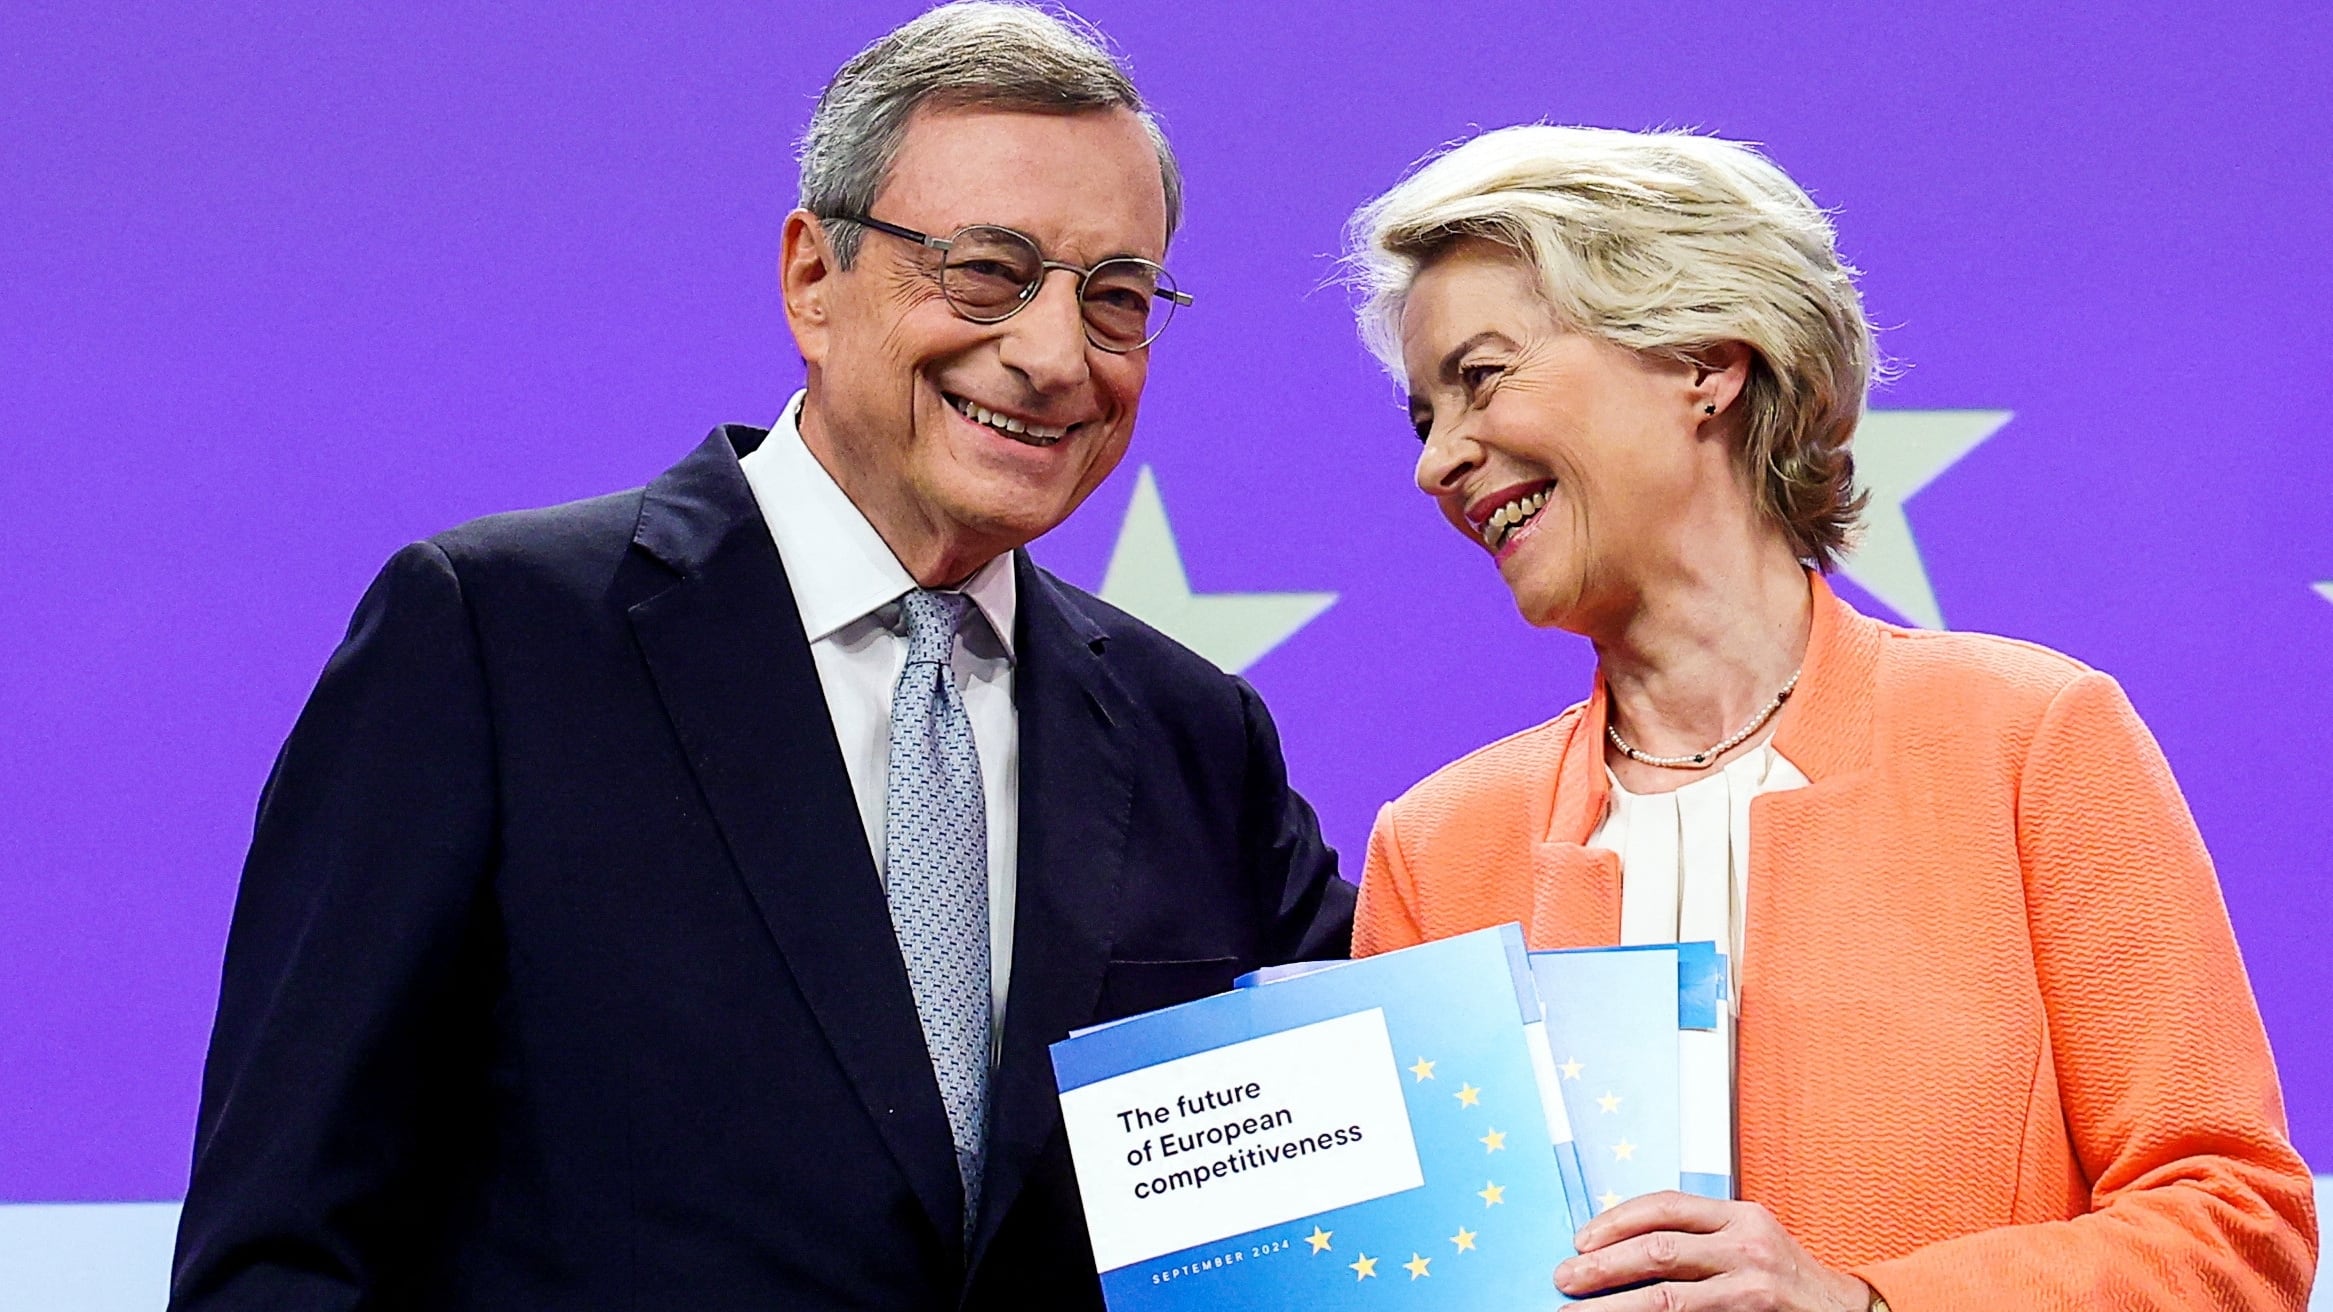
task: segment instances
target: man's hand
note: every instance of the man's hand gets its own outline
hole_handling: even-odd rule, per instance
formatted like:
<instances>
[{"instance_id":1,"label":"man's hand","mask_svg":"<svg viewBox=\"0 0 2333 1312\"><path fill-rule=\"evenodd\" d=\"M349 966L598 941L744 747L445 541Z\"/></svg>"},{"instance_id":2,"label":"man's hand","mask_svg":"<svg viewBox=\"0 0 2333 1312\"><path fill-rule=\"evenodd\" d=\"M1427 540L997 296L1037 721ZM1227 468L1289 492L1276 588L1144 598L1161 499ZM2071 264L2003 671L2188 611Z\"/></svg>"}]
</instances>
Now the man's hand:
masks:
<instances>
[{"instance_id":1,"label":"man's hand","mask_svg":"<svg viewBox=\"0 0 2333 1312\"><path fill-rule=\"evenodd\" d=\"M1600 1312L1868 1312L1874 1293L1864 1282L1816 1263L1762 1206L1752 1203L1717 1201L1671 1191L1647 1195L1620 1204L1583 1226L1574 1240L1579 1254L1556 1268L1555 1283L1566 1294L1577 1298L1630 1285L1645 1285L1596 1300Z\"/></svg>"}]
</instances>

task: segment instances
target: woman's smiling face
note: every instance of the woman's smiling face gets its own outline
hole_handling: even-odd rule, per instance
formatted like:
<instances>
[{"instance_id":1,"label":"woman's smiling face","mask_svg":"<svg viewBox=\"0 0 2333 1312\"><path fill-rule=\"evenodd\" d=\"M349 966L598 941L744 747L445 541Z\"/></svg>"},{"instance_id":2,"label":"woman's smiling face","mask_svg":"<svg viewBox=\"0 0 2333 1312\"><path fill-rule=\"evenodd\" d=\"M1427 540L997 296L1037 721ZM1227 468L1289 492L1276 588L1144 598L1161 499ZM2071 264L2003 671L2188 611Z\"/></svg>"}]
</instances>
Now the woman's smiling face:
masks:
<instances>
[{"instance_id":1,"label":"woman's smiling face","mask_svg":"<svg viewBox=\"0 0 2333 1312\"><path fill-rule=\"evenodd\" d=\"M1437 255L1417 274L1404 299L1400 330L1412 421L1424 443L1415 478L1454 527L1490 554L1528 622L1588 632L1627 612L1649 575L1674 554L1681 510L1709 475L1709 452L1698 438L1701 397L1695 368L1679 361L1647 356L1562 327L1544 298L1528 263L1504 246L1468 239Z\"/></svg>"}]
</instances>

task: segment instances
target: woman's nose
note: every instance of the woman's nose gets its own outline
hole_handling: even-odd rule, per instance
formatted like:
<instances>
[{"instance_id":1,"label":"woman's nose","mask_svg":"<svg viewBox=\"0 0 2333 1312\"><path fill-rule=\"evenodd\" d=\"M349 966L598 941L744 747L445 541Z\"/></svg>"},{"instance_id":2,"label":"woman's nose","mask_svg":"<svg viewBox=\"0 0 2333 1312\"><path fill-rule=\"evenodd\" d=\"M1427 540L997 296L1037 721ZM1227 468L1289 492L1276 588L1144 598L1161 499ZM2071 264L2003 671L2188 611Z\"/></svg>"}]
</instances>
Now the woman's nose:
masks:
<instances>
[{"instance_id":1,"label":"woman's nose","mask_svg":"<svg viewBox=\"0 0 2333 1312\"><path fill-rule=\"evenodd\" d=\"M1415 470L1415 480L1420 491L1430 496L1442 496L1456 490L1460 482L1479 462L1479 448L1461 433L1435 426L1429 430Z\"/></svg>"}]
</instances>

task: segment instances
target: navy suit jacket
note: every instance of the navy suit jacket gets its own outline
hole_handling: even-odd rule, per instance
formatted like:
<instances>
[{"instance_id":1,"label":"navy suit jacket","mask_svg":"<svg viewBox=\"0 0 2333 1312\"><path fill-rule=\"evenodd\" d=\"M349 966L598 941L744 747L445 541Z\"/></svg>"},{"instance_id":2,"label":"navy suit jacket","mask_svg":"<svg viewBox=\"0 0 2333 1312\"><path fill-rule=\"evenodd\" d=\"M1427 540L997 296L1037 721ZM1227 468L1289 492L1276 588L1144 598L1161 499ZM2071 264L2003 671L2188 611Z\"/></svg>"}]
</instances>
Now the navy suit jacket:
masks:
<instances>
[{"instance_id":1,"label":"navy suit jacket","mask_svg":"<svg viewBox=\"0 0 2333 1312\"><path fill-rule=\"evenodd\" d=\"M364 598L268 779L230 931L173 1283L173 1309L484 1309L1099 1308L1100 1302L1046 1051L1074 1027L1207 995L1255 965L1346 952L1353 903L1307 805L1288 787L1275 730L1253 689L1125 615L1017 558L1021 812L1013 980L993 1089L985 1190L967 1247L952 1142L887 910L781 560L737 461L764 433L728 426L644 490L475 522L397 553Z\"/></svg>"}]
</instances>

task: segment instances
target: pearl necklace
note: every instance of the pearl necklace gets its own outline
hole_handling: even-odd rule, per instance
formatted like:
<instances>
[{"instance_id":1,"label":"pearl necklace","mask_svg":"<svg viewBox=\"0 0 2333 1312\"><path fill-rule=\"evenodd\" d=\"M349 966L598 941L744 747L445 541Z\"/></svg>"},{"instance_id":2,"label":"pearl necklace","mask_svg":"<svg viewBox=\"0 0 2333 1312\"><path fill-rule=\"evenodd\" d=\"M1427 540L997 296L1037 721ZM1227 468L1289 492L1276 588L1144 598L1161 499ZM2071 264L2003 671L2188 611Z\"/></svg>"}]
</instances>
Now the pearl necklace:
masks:
<instances>
[{"instance_id":1,"label":"pearl necklace","mask_svg":"<svg viewBox=\"0 0 2333 1312\"><path fill-rule=\"evenodd\" d=\"M1607 733L1612 745L1630 760L1649 766L1678 769L1704 769L1748 738L1768 722L1790 698L1800 677L1800 672L1795 671L1782 689L1738 731L1704 751L1684 756L1660 757L1642 752L1627 741L1608 717Z\"/></svg>"}]
</instances>

